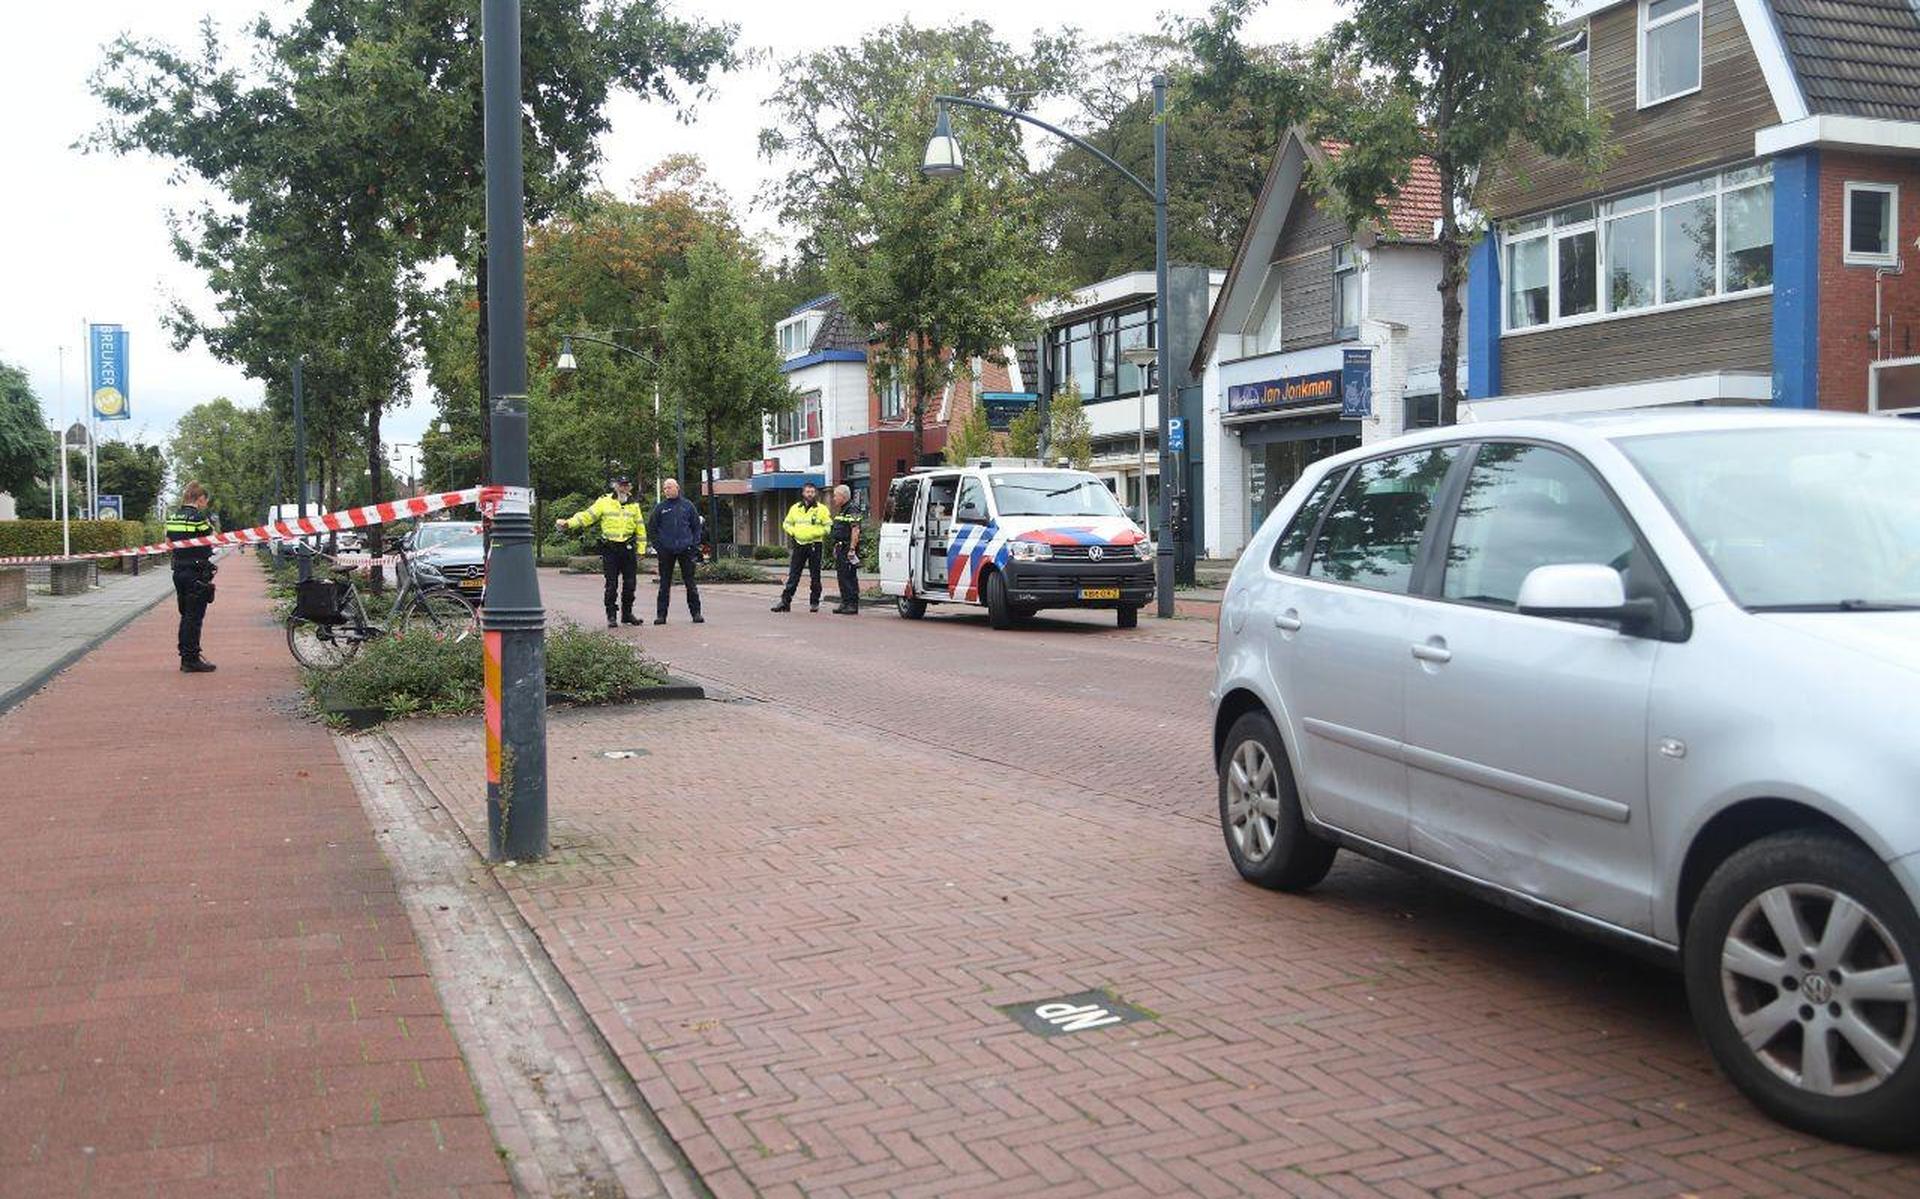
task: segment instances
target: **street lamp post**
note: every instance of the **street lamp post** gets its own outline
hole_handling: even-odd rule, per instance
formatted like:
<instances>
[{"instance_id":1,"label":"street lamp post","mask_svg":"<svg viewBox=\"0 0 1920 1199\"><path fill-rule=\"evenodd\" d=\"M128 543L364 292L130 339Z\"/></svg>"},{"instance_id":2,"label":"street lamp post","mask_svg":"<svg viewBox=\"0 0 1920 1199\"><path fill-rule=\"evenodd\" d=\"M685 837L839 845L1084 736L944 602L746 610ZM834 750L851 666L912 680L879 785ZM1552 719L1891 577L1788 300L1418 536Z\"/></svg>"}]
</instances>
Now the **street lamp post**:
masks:
<instances>
[{"instance_id":1,"label":"street lamp post","mask_svg":"<svg viewBox=\"0 0 1920 1199\"><path fill-rule=\"evenodd\" d=\"M1144 374L1139 389L1138 469L1140 481L1140 507L1144 528L1150 539L1154 525L1150 515L1151 504L1146 461L1146 410L1145 401L1148 388L1147 380L1154 372L1158 351L1155 346L1137 346L1122 350L1122 358ZM1163 478L1163 494L1165 490L1165 482Z\"/></svg>"},{"instance_id":2,"label":"street lamp post","mask_svg":"<svg viewBox=\"0 0 1920 1199\"><path fill-rule=\"evenodd\" d=\"M930 178L953 177L965 172L964 159L947 111L948 105L977 108L1031 124L1082 148L1136 187L1153 202L1155 215L1155 254L1156 304L1154 324L1159 408L1159 445L1162 486L1159 525L1163 533L1156 547L1156 615L1165 619L1174 616L1174 578L1176 522L1172 518L1173 488L1168 485L1174 473L1168 430L1171 405L1167 337L1169 279L1166 174L1166 75L1156 72L1152 81L1154 104L1154 178L1151 186L1094 145L1033 115L974 98L936 94L936 124L923 159L922 172ZM1142 509L1147 508L1145 476L1142 472Z\"/></svg>"},{"instance_id":3,"label":"street lamp post","mask_svg":"<svg viewBox=\"0 0 1920 1199\"><path fill-rule=\"evenodd\" d=\"M451 433L451 425L445 420L441 420L436 427L443 440L448 440L446 451L448 475L447 480L447 490L454 490L456 476L450 439Z\"/></svg>"},{"instance_id":4,"label":"street lamp post","mask_svg":"<svg viewBox=\"0 0 1920 1199\"><path fill-rule=\"evenodd\" d=\"M540 859L548 852L544 614L535 567L531 508L523 497L502 502L494 512L483 618L484 685L489 855L495 861ZM523 490L531 485L528 432L520 0L482 0L483 102L488 288L491 483Z\"/></svg>"}]
</instances>

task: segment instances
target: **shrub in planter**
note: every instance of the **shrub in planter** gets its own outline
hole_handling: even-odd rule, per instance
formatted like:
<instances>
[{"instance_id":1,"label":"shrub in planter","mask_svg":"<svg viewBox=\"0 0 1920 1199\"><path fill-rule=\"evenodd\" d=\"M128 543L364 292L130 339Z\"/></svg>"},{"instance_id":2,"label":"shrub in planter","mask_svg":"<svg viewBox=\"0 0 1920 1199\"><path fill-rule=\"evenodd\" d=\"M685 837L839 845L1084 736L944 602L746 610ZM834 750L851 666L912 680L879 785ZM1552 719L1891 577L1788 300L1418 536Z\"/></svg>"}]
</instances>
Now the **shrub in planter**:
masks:
<instances>
[{"instance_id":1,"label":"shrub in planter","mask_svg":"<svg viewBox=\"0 0 1920 1199\"><path fill-rule=\"evenodd\" d=\"M766 571L748 560L736 558L718 558L700 567L698 575L699 580L720 583L763 582L769 578Z\"/></svg>"},{"instance_id":2,"label":"shrub in planter","mask_svg":"<svg viewBox=\"0 0 1920 1199\"><path fill-rule=\"evenodd\" d=\"M615 702L661 682L659 671L640 657L634 645L602 630L586 629L571 622L561 622L546 635L546 658L549 690L576 702L591 704Z\"/></svg>"},{"instance_id":3,"label":"shrub in planter","mask_svg":"<svg viewBox=\"0 0 1920 1199\"><path fill-rule=\"evenodd\" d=\"M756 560L771 561L785 561L788 557L788 550L783 547L775 545L758 545L753 547L752 555Z\"/></svg>"}]
</instances>

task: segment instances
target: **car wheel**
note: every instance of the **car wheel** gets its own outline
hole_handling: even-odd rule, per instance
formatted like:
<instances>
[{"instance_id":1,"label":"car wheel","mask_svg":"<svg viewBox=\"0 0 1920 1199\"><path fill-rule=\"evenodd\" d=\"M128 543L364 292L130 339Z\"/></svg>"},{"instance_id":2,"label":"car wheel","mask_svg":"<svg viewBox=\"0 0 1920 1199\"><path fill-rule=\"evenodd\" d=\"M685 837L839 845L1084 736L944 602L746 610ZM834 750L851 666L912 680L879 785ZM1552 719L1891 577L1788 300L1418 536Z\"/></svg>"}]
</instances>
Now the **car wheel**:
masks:
<instances>
[{"instance_id":1,"label":"car wheel","mask_svg":"<svg viewBox=\"0 0 1920 1199\"><path fill-rule=\"evenodd\" d=\"M985 597L991 627L997 630L1003 630L1011 628L1013 624L1013 613L1007 594L1004 576L997 570L988 575L985 584Z\"/></svg>"},{"instance_id":2,"label":"car wheel","mask_svg":"<svg viewBox=\"0 0 1920 1199\"><path fill-rule=\"evenodd\" d=\"M904 618L912 620L921 619L927 612L927 601L904 595L897 598L897 611Z\"/></svg>"},{"instance_id":3,"label":"car wheel","mask_svg":"<svg viewBox=\"0 0 1920 1199\"><path fill-rule=\"evenodd\" d=\"M1900 886L1873 853L1827 833L1790 832L1764 838L1733 855L1709 877L1688 919L1683 950L1687 991L1694 1018L1722 1071L1755 1104L1785 1124L1831 1139L1883 1148L1919 1145L1920 1045L1916 1040L1916 963L1920 961L1920 917Z\"/></svg>"},{"instance_id":4,"label":"car wheel","mask_svg":"<svg viewBox=\"0 0 1920 1199\"><path fill-rule=\"evenodd\" d=\"M1337 847L1314 836L1305 825L1294 780L1278 731L1265 712L1251 712L1239 718L1228 732L1218 764L1220 817L1229 855L1243 879L1274 890L1302 890L1314 886L1329 872Z\"/></svg>"},{"instance_id":5,"label":"car wheel","mask_svg":"<svg viewBox=\"0 0 1920 1199\"><path fill-rule=\"evenodd\" d=\"M1139 608L1130 606L1123 606L1117 610L1117 627L1124 629L1129 629L1138 627Z\"/></svg>"}]
</instances>

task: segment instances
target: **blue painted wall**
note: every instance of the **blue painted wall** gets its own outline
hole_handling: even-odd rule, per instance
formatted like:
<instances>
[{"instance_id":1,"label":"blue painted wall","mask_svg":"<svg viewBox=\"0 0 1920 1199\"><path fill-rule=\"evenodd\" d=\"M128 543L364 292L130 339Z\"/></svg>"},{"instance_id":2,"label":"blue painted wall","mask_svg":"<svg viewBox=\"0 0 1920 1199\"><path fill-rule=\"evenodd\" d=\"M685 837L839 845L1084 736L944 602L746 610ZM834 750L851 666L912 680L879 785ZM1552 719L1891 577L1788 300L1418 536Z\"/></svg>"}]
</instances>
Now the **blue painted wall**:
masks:
<instances>
[{"instance_id":1,"label":"blue painted wall","mask_svg":"<svg viewBox=\"0 0 1920 1199\"><path fill-rule=\"evenodd\" d=\"M1497 234L1489 229L1471 251L1465 301L1468 330L1467 360L1468 372L1466 396L1469 400L1498 396L1501 390L1500 361L1501 307L1502 303Z\"/></svg>"},{"instance_id":2,"label":"blue painted wall","mask_svg":"<svg viewBox=\"0 0 1920 1199\"><path fill-rule=\"evenodd\" d=\"M1773 406L1811 408L1818 407L1819 251L1819 151L1807 149L1774 158L1774 289L1772 297Z\"/></svg>"}]
</instances>

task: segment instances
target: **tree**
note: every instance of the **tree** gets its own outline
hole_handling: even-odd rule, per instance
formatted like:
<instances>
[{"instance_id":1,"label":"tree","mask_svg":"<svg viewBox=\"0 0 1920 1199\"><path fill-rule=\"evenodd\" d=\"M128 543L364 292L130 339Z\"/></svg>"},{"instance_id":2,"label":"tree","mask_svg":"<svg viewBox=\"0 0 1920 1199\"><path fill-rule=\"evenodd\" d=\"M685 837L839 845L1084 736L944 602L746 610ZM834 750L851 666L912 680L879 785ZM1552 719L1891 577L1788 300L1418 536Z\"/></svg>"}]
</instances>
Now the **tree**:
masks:
<instances>
[{"instance_id":1,"label":"tree","mask_svg":"<svg viewBox=\"0 0 1920 1199\"><path fill-rule=\"evenodd\" d=\"M1016 53L981 21L923 30L906 21L866 35L859 44L800 57L785 64L785 81L771 103L781 123L760 135L764 154L792 159L793 166L767 197L827 259L829 280L852 320L875 331L873 360L883 381L901 380L909 400L915 461L925 457L926 408L960 370L979 358L1001 359L1005 346L1033 331L1032 304L1063 292L1043 251L1043 189L1028 169L1017 122L967 109L953 114L955 131L967 146L968 171L961 178L931 182L918 171L937 93L995 97L1016 108L1057 91L1069 75L1071 38L1037 40L1031 53Z\"/></svg>"},{"instance_id":2,"label":"tree","mask_svg":"<svg viewBox=\"0 0 1920 1199\"><path fill-rule=\"evenodd\" d=\"M1315 180L1351 225L1380 220L1421 156L1432 161L1440 183L1441 422L1452 425L1458 413L1458 343L1468 254L1480 231L1466 213L1475 180L1498 163L1518 139L1551 157L1581 161L1596 172L1607 161L1606 113L1589 109L1584 77L1555 46L1556 22L1549 0L1354 0L1348 17L1324 41L1320 55L1327 77L1313 121L1317 134L1347 143Z\"/></svg>"},{"instance_id":3,"label":"tree","mask_svg":"<svg viewBox=\"0 0 1920 1199\"><path fill-rule=\"evenodd\" d=\"M1041 428L1037 406L1024 409L1010 421L1007 433L1008 455L1019 458L1037 458L1040 452L1040 434Z\"/></svg>"},{"instance_id":4,"label":"tree","mask_svg":"<svg viewBox=\"0 0 1920 1199\"><path fill-rule=\"evenodd\" d=\"M1064 458L1073 468L1086 470L1092 463L1091 424L1085 413L1077 383L1072 383L1052 397L1049 407L1050 424L1049 453L1056 458Z\"/></svg>"},{"instance_id":5,"label":"tree","mask_svg":"<svg viewBox=\"0 0 1920 1199\"><path fill-rule=\"evenodd\" d=\"M1229 265L1250 212L1255 204L1281 131L1302 118L1308 102L1310 73L1303 54L1290 47L1248 47L1239 38L1240 27L1257 0L1217 0L1204 18L1169 18L1160 32L1094 46L1079 72L1077 132L1149 183L1153 172L1152 74L1164 70L1169 77L1168 198L1171 260L1222 268ZM1077 285L1151 266L1155 257L1152 200L1087 152L1069 145L1055 159L1044 174L1049 191L1048 241L1062 255L1064 276Z\"/></svg>"},{"instance_id":6,"label":"tree","mask_svg":"<svg viewBox=\"0 0 1920 1199\"><path fill-rule=\"evenodd\" d=\"M984 405L975 402L963 422L950 426L944 450L945 459L951 465L962 465L972 458L991 456L994 452L996 436L989 425Z\"/></svg>"},{"instance_id":7,"label":"tree","mask_svg":"<svg viewBox=\"0 0 1920 1199\"><path fill-rule=\"evenodd\" d=\"M242 408L222 397L193 406L177 423L169 449L178 485L197 480L209 489L209 509L219 514L222 526L230 529L254 525L260 498L268 492L272 440L269 415L261 408Z\"/></svg>"},{"instance_id":8,"label":"tree","mask_svg":"<svg viewBox=\"0 0 1920 1199\"><path fill-rule=\"evenodd\" d=\"M473 346L478 395L488 396L480 0L310 0L302 14L283 30L258 17L234 57L209 18L196 57L125 35L111 44L91 86L113 115L87 142L91 148L155 153L231 196L284 200L337 214L337 228L389 238L403 276L446 255L474 264L478 299ZM551 0L526 7L522 17L527 213L537 222L583 193L599 164L606 106L616 90L674 102L679 87L702 90L711 71L733 66L735 27L671 18L655 0ZM488 437L485 419L478 422L483 448Z\"/></svg>"},{"instance_id":9,"label":"tree","mask_svg":"<svg viewBox=\"0 0 1920 1199\"><path fill-rule=\"evenodd\" d=\"M57 470L57 458L53 446L53 436L39 402L24 371L8 363L0 362L0 491L20 495L36 488L38 482Z\"/></svg>"},{"instance_id":10,"label":"tree","mask_svg":"<svg viewBox=\"0 0 1920 1199\"><path fill-rule=\"evenodd\" d=\"M717 453L727 446L758 448L764 418L791 402L791 392L781 372L778 351L763 322L757 272L743 249L710 231L688 253L685 274L668 282L661 324L665 349L660 372L663 400L683 410L701 427L706 479L713 479ZM715 523L713 498L709 492L709 524ZM721 530L709 527L708 534L717 544Z\"/></svg>"},{"instance_id":11,"label":"tree","mask_svg":"<svg viewBox=\"0 0 1920 1199\"><path fill-rule=\"evenodd\" d=\"M101 441L98 450L98 472L99 490L105 494L119 494L122 498L122 511L127 520L144 520L152 516L164 486L167 463L158 446L118 441Z\"/></svg>"}]
</instances>

